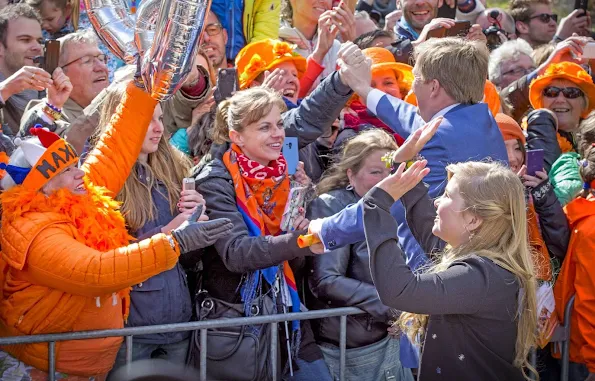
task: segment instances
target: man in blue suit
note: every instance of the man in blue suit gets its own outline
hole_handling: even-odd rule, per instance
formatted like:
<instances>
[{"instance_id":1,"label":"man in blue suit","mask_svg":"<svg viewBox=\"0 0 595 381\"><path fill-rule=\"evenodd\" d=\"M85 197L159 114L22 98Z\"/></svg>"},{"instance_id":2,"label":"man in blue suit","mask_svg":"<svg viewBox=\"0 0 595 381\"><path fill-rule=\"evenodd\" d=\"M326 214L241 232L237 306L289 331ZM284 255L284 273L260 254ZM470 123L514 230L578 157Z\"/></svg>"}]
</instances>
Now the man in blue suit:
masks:
<instances>
[{"instance_id":1,"label":"man in blue suit","mask_svg":"<svg viewBox=\"0 0 595 381\"><path fill-rule=\"evenodd\" d=\"M452 163L470 161L493 160L507 162L507 153L501 133L487 105L481 102L484 96L484 87L488 72L489 53L485 43L455 38L430 39L415 49L414 81L412 87L419 103L416 107L371 87L371 76L365 77L349 74L358 65L370 65L357 46L346 44L341 49L339 62L346 83L358 94L369 110L397 133L405 138L431 120L443 115L443 121L435 134L419 153L427 160L431 171L424 181L428 184L430 197L439 197L444 191L447 179L446 166ZM318 232L326 250L365 240L361 210L356 204L322 223L313 222L310 230ZM405 218L405 210L398 200L390 211L398 223L398 236L409 265L413 270L426 263L427 257L409 230ZM408 363L402 356L401 360L406 367L415 367L414 363Z\"/></svg>"}]
</instances>

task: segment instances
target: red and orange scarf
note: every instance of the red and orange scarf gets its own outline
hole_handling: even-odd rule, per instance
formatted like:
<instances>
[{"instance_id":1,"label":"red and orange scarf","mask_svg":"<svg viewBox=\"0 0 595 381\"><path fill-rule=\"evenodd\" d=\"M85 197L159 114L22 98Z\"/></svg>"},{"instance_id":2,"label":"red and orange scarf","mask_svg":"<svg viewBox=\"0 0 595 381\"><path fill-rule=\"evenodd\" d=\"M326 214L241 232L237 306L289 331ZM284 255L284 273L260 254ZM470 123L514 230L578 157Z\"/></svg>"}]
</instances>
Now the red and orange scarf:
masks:
<instances>
[{"instance_id":1,"label":"red and orange scarf","mask_svg":"<svg viewBox=\"0 0 595 381\"><path fill-rule=\"evenodd\" d=\"M231 148L223 156L223 161L232 178L236 195L237 206L248 228L250 236L278 235L282 233L280 226L290 190L290 182L287 172L287 163L282 155L276 160L270 162L267 167L246 157L237 145L232 144ZM298 293L294 275L287 261L283 265L284 280L288 287L292 302L292 312L299 312L301 304ZM250 285L242 289L242 296L245 304L250 302L254 296L258 275L257 271ZM260 270L271 287L275 283L276 268L272 267ZM299 329L299 321L293 323L293 330ZM244 312L249 313L249 308Z\"/></svg>"}]
</instances>

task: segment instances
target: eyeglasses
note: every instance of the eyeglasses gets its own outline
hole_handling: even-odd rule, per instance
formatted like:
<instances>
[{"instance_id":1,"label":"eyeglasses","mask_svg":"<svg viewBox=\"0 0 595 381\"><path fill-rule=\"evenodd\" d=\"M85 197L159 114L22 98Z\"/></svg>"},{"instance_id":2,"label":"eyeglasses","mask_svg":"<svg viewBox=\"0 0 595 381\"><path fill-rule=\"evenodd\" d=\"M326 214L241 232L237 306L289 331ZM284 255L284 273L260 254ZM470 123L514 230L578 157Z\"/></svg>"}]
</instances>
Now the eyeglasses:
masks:
<instances>
[{"instance_id":1,"label":"eyeglasses","mask_svg":"<svg viewBox=\"0 0 595 381\"><path fill-rule=\"evenodd\" d=\"M104 54L100 54L96 55L87 55L74 60L66 64L61 66L63 68L72 64L78 61L82 65L88 65L94 63L95 60L97 60L101 63L106 64L107 62L107 56Z\"/></svg>"},{"instance_id":2,"label":"eyeglasses","mask_svg":"<svg viewBox=\"0 0 595 381\"><path fill-rule=\"evenodd\" d=\"M219 34L220 34L223 29L223 28L222 24L218 23L211 23L213 24L208 24L204 29L205 33L210 36L215 36Z\"/></svg>"},{"instance_id":3,"label":"eyeglasses","mask_svg":"<svg viewBox=\"0 0 595 381\"><path fill-rule=\"evenodd\" d=\"M565 98L570 99L575 99L584 96L584 94L582 90L576 87L567 87L563 88L552 86L548 86L543 91L543 96L550 98L555 98L559 96L561 91Z\"/></svg>"},{"instance_id":4,"label":"eyeglasses","mask_svg":"<svg viewBox=\"0 0 595 381\"><path fill-rule=\"evenodd\" d=\"M524 76L534 71L537 68L533 67L525 68L521 67L517 67L501 74L504 76L507 75Z\"/></svg>"},{"instance_id":5,"label":"eyeglasses","mask_svg":"<svg viewBox=\"0 0 595 381\"><path fill-rule=\"evenodd\" d=\"M529 17L529 21L530 20L538 18L541 22L546 24L550 22L550 20L554 20L557 24L558 16L557 14L551 14L543 13L533 16Z\"/></svg>"}]
</instances>

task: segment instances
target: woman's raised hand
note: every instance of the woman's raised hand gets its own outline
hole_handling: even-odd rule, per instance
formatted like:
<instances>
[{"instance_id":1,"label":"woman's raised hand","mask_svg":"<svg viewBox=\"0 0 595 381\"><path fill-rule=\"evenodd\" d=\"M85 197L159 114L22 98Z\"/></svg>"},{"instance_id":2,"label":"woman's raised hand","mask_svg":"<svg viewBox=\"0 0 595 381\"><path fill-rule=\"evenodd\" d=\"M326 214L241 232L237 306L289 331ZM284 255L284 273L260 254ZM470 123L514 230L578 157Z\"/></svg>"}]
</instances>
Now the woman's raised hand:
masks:
<instances>
[{"instance_id":1,"label":"woman's raised hand","mask_svg":"<svg viewBox=\"0 0 595 381\"><path fill-rule=\"evenodd\" d=\"M408 138L398 149L393 155L392 161L396 163L402 163L413 159L423 148L428 141L434 136L444 117L440 116L421 127L408 137Z\"/></svg>"},{"instance_id":2,"label":"woman's raised hand","mask_svg":"<svg viewBox=\"0 0 595 381\"><path fill-rule=\"evenodd\" d=\"M406 171L406 163L401 163L396 172L384 179L375 186L390 194L395 201L399 199L410 190L414 188L430 171L430 169L426 168L427 162L426 160L414 162Z\"/></svg>"}]
</instances>

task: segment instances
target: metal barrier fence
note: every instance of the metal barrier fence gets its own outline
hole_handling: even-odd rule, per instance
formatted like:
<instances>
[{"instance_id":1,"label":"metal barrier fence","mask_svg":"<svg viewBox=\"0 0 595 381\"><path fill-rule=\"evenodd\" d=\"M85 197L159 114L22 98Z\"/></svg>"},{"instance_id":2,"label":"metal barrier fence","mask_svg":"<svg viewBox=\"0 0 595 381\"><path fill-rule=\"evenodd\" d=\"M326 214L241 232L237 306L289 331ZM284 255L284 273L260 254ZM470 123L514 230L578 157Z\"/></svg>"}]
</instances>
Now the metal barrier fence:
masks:
<instances>
[{"instance_id":1,"label":"metal barrier fence","mask_svg":"<svg viewBox=\"0 0 595 381\"><path fill-rule=\"evenodd\" d=\"M48 351L49 381L55 381L55 372L56 348L55 343L59 341L93 339L111 337L125 337L126 343L126 362L130 363L132 359L132 351L133 335L139 335L161 333L191 331L200 330L200 381L207 381L206 365L207 361L207 339L208 329L240 326L245 325L271 324L271 355L273 381L277 381L277 368L278 322L315 319L331 317L340 317L340 381L345 380L345 365L347 316L361 314L365 312L355 307L339 308L293 313L224 319L209 320L194 322L150 326L134 327L119 329L71 332L66 333L33 335L0 338L0 346L20 344L27 344L48 342Z\"/></svg>"}]
</instances>

